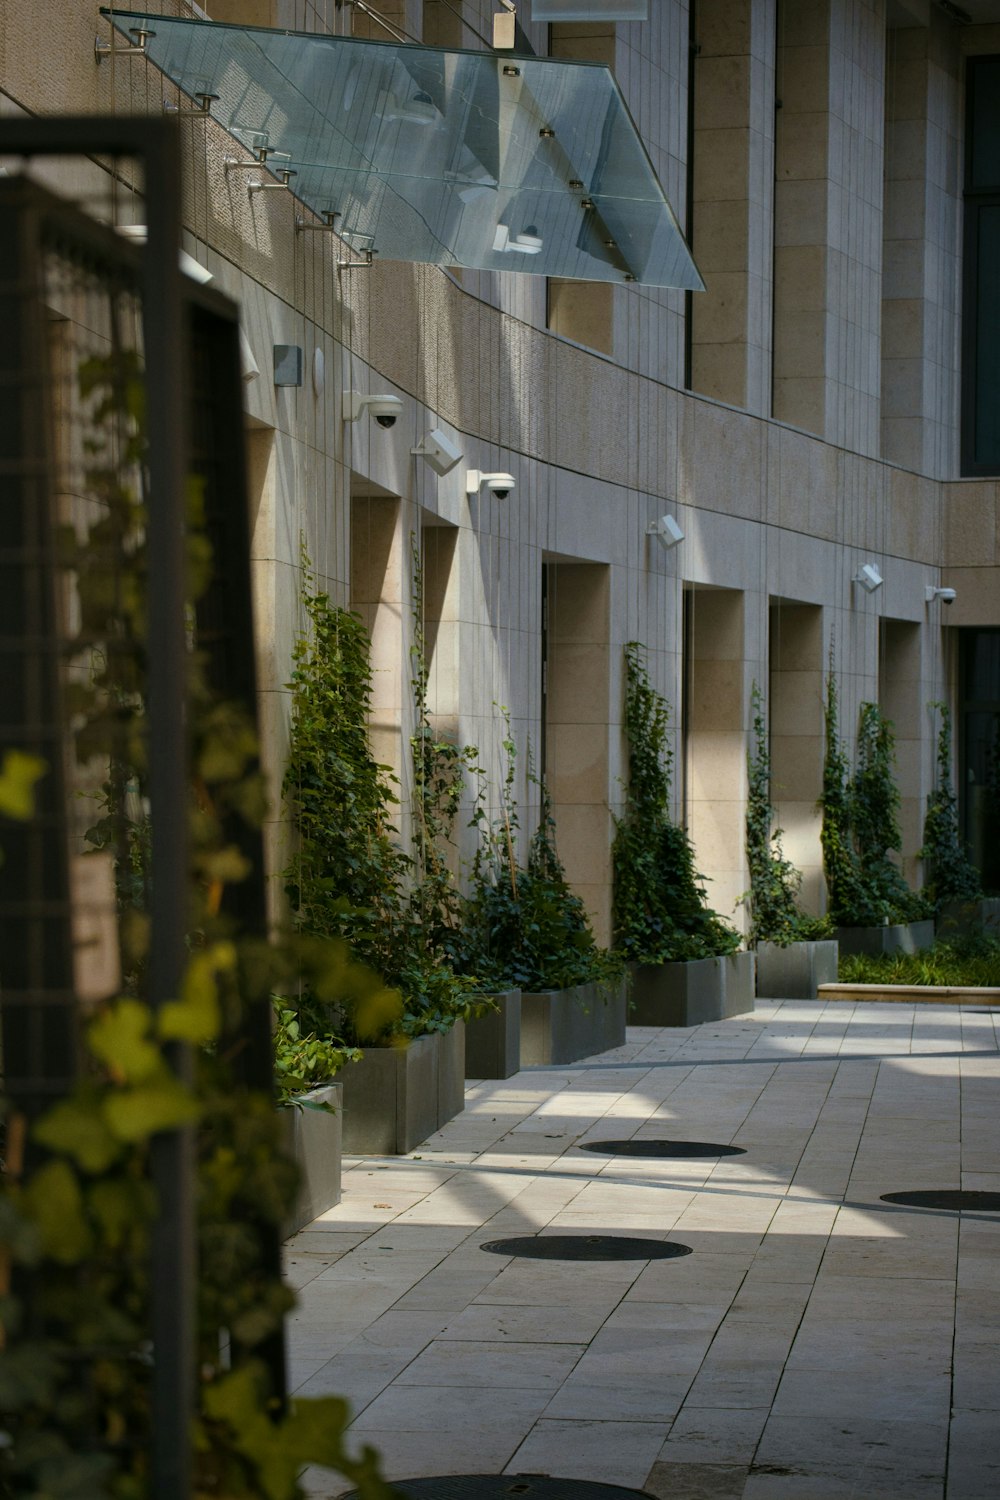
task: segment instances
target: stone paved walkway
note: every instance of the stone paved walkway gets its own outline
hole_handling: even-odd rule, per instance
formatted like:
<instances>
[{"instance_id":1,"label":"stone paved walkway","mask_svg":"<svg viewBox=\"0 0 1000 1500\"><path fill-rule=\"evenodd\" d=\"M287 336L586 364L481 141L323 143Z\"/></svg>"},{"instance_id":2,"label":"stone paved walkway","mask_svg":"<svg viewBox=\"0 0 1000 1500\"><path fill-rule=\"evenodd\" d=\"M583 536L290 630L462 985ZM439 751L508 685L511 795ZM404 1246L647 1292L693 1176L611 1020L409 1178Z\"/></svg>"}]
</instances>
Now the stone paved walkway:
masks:
<instances>
[{"instance_id":1,"label":"stone paved walkway","mask_svg":"<svg viewBox=\"0 0 1000 1500\"><path fill-rule=\"evenodd\" d=\"M630 1485L653 1496L713 1500L994 1500L1000 1493L1000 1215L905 1210L879 1202L882 1192L924 1188L1000 1188L1000 1014L969 1008L809 1002L761 1003L753 1016L684 1030L630 1028L626 1047L573 1066L527 1069L505 1082L469 1083L464 1113L407 1158L351 1159L342 1203L288 1243L288 1269L302 1301L289 1326L293 1382L301 1393L341 1393L353 1403L355 1436L379 1447L388 1477L474 1472L545 1473ZM538 1231L625 1234L680 1241L694 1250L686 1258L644 1262L580 1263L510 1260L482 1251L483 1240ZM711 1140L746 1147L745 1156L700 1161L611 1158L581 1152L580 1141L634 1135ZM306 1477L312 1496L337 1497L344 1482L318 1469Z\"/></svg>"}]
</instances>

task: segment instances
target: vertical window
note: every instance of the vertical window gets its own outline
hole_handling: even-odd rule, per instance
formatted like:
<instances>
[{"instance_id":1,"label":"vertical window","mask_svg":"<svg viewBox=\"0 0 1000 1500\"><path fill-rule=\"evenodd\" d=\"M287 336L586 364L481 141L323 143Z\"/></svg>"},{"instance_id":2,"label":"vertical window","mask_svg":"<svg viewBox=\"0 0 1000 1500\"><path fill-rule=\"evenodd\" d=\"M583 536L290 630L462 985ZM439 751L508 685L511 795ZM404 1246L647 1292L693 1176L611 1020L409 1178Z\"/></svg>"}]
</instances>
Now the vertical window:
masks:
<instances>
[{"instance_id":1,"label":"vertical window","mask_svg":"<svg viewBox=\"0 0 1000 1500\"><path fill-rule=\"evenodd\" d=\"M965 172L962 409L962 474L1000 474L1000 339L996 338L1000 320L1000 56L972 58L968 61Z\"/></svg>"},{"instance_id":2,"label":"vertical window","mask_svg":"<svg viewBox=\"0 0 1000 1500\"><path fill-rule=\"evenodd\" d=\"M960 720L959 791L963 832L971 858L980 870L983 887L988 894L1000 894L1000 628L964 629L960 632L961 716Z\"/></svg>"}]
</instances>

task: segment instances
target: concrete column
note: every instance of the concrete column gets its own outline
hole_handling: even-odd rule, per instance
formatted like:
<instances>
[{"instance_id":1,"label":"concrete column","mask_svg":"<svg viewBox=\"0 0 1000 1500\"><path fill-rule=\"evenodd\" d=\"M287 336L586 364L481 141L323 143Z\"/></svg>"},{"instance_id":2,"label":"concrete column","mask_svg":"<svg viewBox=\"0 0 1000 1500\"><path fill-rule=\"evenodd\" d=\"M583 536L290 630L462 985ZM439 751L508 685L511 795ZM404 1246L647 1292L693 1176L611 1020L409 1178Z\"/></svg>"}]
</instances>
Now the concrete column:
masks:
<instances>
[{"instance_id":1,"label":"concrete column","mask_svg":"<svg viewBox=\"0 0 1000 1500\"><path fill-rule=\"evenodd\" d=\"M410 623L410 569L409 542L400 523L400 502L393 497L353 497L351 503L351 609L362 617L371 638L372 691L369 737L374 759L390 767L404 789L410 784L409 740L412 712L408 682Z\"/></svg>"},{"instance_id":2,"label":"concrete column","mask_svg":"<svg viewBox=\"0 0 1000 1500\"><path fill-rule=\"evenodd\" d=\"M775 0L699 0L697 11L697 54L694 78L693 248L707 291L692 298L692 387L697 391L763 415L769 412L771 384L771 322L774 186L774 68Z\"/></svg>"},{"instance_id":3,"label":"concrete column","mask_svg":"<svg viewBox=\"0 0 1000 1500\"><path fill-rule=\"evenodd\" d=\"M931 7L928 26L889 30L886 93L886 197L882 318L882 453L885 458L933 477L946 477L958 471L959 307L961 222L961 73L958 31Z\"/></svg>"},{"instance_id":4,"label":"concrete column","mask_svg":"<svg viewBox=\"0 0 1000 1500\"><path fill-rule=\"evenodd\" d=\"M879 443L879 300L881 292L885 0L781 0L778 25L777 90L780 101L776 139L775 244L774 416L862 454L876 455Z\"/></svg>"},{"instance_id":5,"label":"concrete column","mask_svg":"<svg viewBox=\"0 0 1000 1500\"><path fill-rule=\"evenodd\" d=\"M610 576L607 566L548 564L548 637L546 739L546 779L553 803L558 850L570 882L587 907L599 943L610 941L611 897L610 848L613 832L609 801Z\"/></svg>"},{"instance_id":6,"label":"concrete column","mask_svg":"<svg viewBox=\"0 0 1000 1500\"><path fill-rule=\"evenodd\" d=\"M687 722L685 736L687 763L687 826L695 847L697 869L713 873L708 892L709 905L724 916L732 917L738 897L747 889L745 857L746 757L746 699L744 679L744 596L740 591L724 589L697 589L693 595L687 645Z\"/></svg>"},{"instance_id":7,"label":"concrete column","mask_svg":"<svg viewBox=\"0 0 1000 1500\"><path fill-rule=\"evenodd\" d=\"M931 784L927 777L928 763L926 748L929 719L927 705L933 696L932 685L925 677L920 626L912 622L884 618L881 622L879 658L879 706L884 716L892 722L895 736L898 787L901 800L899 817L902 837L901 868L910 886L919 886L921 865L916 855L923 842L923 822Z\"/></svg>"},{"instance_id":8,"label":"concrete column","mask_svg":"<svg viewBox=\"0 0 1000 1500\"><path fill-rule=\"evenodd\" d=\"M783 851L804 877L800 897L806 910L822 912L825 902L820 835L821 818L816 806L821 791L824 754L824 677L826 667L822 607L774 601L770 610L769 653L769 727L772 781L771 798L782 833Z\"/></svg>"}]
</instances>

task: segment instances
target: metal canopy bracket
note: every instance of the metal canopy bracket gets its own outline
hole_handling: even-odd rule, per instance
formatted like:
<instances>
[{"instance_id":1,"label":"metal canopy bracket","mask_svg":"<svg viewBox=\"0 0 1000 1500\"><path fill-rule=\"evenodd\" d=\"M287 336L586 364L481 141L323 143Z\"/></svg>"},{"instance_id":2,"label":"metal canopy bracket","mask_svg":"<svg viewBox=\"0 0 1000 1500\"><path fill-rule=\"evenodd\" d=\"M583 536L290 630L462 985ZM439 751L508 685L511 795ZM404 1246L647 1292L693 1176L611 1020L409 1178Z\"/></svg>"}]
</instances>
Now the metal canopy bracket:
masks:
<instances>
[{"instance_id":1,"label":"metal canopy bracket","mask_svg":"<svg viewBox=\"0 0 1000 1500\"><path fill-rule=\"evenodd\" d=\"M378 246L381 257L447 266L699 290L704 286L611 71L601 64L479 51L449 50L384 41L291 32L106 9L104 14L120 34L142 37L142 53L191 99L210 99L210 115L258 160L242 166L266 165L259 143L273 141L287 165L287 185L301 203L320 217L332 202L339 204L338 234Z\"/></svg>"}]
</instances>

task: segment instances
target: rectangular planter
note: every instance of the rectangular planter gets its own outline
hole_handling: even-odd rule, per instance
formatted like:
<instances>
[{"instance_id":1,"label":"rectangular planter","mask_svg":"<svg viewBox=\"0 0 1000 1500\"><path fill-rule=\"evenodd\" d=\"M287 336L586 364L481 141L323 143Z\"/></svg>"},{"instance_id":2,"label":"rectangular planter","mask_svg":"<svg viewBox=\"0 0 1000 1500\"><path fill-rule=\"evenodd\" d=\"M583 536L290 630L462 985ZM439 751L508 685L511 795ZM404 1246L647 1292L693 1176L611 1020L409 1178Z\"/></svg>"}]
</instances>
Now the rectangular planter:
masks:
<instances>
[{"instance_id":1,"label":"rectangular planter","mask_svg":"<svg viewBox=\"0 0 1000 1500\"><path fill-rule=\"evenodd\" d=\"M407 1046L367 1047L361 1060L346 1066L343 1073L344 1103L343 1142L347 1154L400 1154L408 1152L436 1131L439 1121L439 1091L440 1035L434 1034L413 1039Z\"/></svg>"},{"instance_id":2,"label":"rectangular planter","mask_svg":"<svg viewBox=\"0 0 1000 1500\"><path fill-rule=\"evenodd\" d=\"M934 939L934 923L931 919L904 924L864 927L839 927L835 930L840 954L856 954L873 955L898 952L910 953L932 946Z\"/></svg>"},{"instance_id":3,"label":"rectangular planter","mask_svg":"<svg viewBox=\"0 0 1000 1500\"><path fill-rule=\"evenodd\" d=\"M937 923L937 935L945 939L970 934L982 928L988 936L1000 937L1000 898L990 897L968 902L951 902L944 905Z\"/></svg>"},{"instance_id":4,"label":"rectangular planter","mask_svg":"<svg viewBox=\"0 0 1000 1500\"><path fill-rule=\"evenodd\" d=\"M839 945L836 940L796 941L784 947L768 942L759 943L756 950L756 992L759 997L774 999L815 999L819 985L837 982Z\"/></svg>"},{"instance_id":5,"label":"rectangular planter","mask_svg":"<svg viewBox=\"0 0 1000 1500\"><path fill-rule=\"evenodd\" d=\"M465 1036L465 1077L479 1079L505 1079L518 1072L521 1062L521 991L514 989L491 996L500 1008L466 1023Z\"/></svg>"},{"instance_id":6,"label":"rectangular planter","mask_svg":"<svg viewBox=\"0 0 1000 1500\"><path fill-rule=\"evenodd\" d=\"M674 1027L684 1027L718 1020L752 1011L754 996L754 954L744 951L730 955L661 964L641 964L632 966L632 984L630 1022L636 1025Z\"/></svg>"},{"instance_id":7,"label":"rectangular planter","mask_svg":"<svg viewBox=\"0 0 1000 1500\"><path fill-rule=\"evenodd\" d=\"M348 1065L343 1072L344 1102L343 1144L348 1154L406 1154L464 1109L465 1051L465 1027L459 1021L447 1032L418 1037L401 1047L366 1047L361 1061Z\"/></svg>"},{"instance_id":8,"label":"rectangular planter","mask_svg":"<svg viewBox=\"0 0 1000 1500\"><path fill-rule=\"evenodd\" d=\"M300 1230L339 1202L341 1197L342 1115L342 1086L338 1081L310 1091L306 1097L312 1102L329 1105L334 1110L291 1106L280 1111L287 1134L287 1148L299 1167L301 1178L295 1202L284 1228L286 1237Z\"/></svg>"},{"instance_id":9,"label":"rectangular planter","mask_svg":"<svg viewBox=\"0 0 1000 1500\"><path fill-rule=\"evenodd\" d=\"M460 1020L455 1022L449 1031L440 1035L439 1047L437 1128L441 1127L460 1113L464 1109L466 1068L466 1023Z\"/></svg>"},{"instance_id":10,"label":"rectangular planter","mask_svg":"<svg viewBox=\"0 0 1000 1500\"><path fill-rule=\"evenodd\" d=\"M565 989L521 994L521 1065L564 1063L595 1055L624 1044L626 1037L626 984L625 979L607 984L594 982Z\"/></svg>"}]
</instances>

